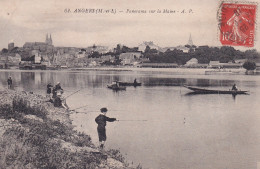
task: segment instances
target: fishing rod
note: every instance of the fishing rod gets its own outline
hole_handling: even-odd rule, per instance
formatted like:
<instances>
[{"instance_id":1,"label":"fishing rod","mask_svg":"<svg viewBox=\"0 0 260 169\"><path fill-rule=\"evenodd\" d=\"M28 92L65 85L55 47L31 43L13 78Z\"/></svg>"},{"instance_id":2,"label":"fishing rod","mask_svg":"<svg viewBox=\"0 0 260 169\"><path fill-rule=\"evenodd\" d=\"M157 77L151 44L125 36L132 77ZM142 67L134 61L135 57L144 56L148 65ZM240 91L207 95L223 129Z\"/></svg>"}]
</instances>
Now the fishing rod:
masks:
<instances>
[{"instance_id":1,"label":"fishing rod","mask_svg":"<svg viewBox=\"0 0 260 169\"><path fill-rule=\"evenodd\" d=\"M85 106L81 106L77 108L70 110L73 111L87 106L89 105L83 105Z\"/></svg>"},{"instance_id":2,"label":"fishing rod","mask_svg":"<svg viewBox=\"0 0 260 169\"><path fill-rule=\"evenodd\" d=\"M115 120L118 121L149 121L147 120Z\"/></svg>"},{"instance_id":3,"label":"fishing rod","mask_svg":"<svg viewBox=\"0 0 260 169\"><path fill-rule=\"evenodd\" d=\"M78 90L75 92L69 95L64 98L65 99L75 94L81 90L83 90L81 89L79 90Z\"/></svg>"}]
</instances>

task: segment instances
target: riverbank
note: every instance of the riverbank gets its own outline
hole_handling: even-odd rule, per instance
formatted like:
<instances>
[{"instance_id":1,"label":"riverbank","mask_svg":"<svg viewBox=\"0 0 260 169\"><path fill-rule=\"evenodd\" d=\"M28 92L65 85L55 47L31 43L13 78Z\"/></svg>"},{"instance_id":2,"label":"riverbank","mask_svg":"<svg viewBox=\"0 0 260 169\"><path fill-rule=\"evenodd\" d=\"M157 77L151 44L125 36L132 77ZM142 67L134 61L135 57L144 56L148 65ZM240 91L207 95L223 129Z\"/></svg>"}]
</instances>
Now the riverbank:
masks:
<instances>
[{"instance_id":1,"label":"riverbank","mask_svg":"<svg viewBox=\"0 0 260 169\"><path fill-rule=\"evenodd\" d=\"M70 112L62 108L55 108L52 103L46 102L46 98L40 95L26 92L21 92L10 90L0 90L1 97L0 100L0 134L1 138L0 143L0 166L4 168L72 168L83 169L88 168L92 169L119 168L141 168L140 166L136 167L129 166L118 150L104 150L100 151L92 142L90 136L84 133L81 133L73 129L72 123L69 117Z\"/></svg>"},{"instance_id":2,"label":"riverbank","mask_svg":"<svg viewBox=\"0 0 260 169\"><path fill-rule=\"evenodd\" d=\"M179 74L204 75L214 75L218 74L227 73L236 75L239 74L243 75L246 74L246 69L243 68L239 69L222 69L202 68L147 68L129 67L88 67L84 68L71 68L55 70L30 70L10 69L1 69L0 71L11 72L9 71L18 72L16 71L23 72L42 72L46 71L53 72L75 72L94 71L125 71L144 72L161 72Z\"/></svg>"}]
</instances>

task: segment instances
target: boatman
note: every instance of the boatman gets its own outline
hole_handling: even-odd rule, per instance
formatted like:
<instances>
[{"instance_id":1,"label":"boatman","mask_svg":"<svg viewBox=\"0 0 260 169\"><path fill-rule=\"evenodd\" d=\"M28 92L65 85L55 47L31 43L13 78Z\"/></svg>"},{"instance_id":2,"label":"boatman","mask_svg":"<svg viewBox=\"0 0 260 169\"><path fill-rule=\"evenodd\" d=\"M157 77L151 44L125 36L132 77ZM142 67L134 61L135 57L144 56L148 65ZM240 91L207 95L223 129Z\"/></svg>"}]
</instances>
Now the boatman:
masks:
<instances>
[{"instance_id":1,"label":"boatman","mask_svg":"<svg viewBox=\"0 0 260 169\"><path fill-rule=\"evenodd\" d=\"M108 112L107 108L101 108L100 111L101 111L100 115L95 118L95 120L98 125L97 129L99 138L100 148L103 149L104 147L104 146L106 139L106 122L109 121L107 122L112 122L116 121L116 118L110 118L106 116L107 110Z\"/></svg>"},{"instance_id":2,"label":"boatman","mask_svg":"<svg viewBox=\"0 0 260 169\"><path fill-rule=\"evenodd\" d=\"M238 91L238 89L235 83L232 87L233 92L234 91Z\"/></svg>"}]
</instances>

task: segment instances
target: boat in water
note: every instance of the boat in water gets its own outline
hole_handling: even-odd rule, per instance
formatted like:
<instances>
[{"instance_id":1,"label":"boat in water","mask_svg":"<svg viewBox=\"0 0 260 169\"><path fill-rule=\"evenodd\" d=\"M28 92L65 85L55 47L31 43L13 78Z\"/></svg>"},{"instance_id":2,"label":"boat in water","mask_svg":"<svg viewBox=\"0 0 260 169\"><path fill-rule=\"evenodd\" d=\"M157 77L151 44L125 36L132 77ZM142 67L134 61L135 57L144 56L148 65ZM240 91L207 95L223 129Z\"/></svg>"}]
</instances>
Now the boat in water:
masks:
<instances>
[{"instance_id":1,"label":"boat in water","mask_svg":"<svg viewBox=\"0 0 260 169\"><path fill-rule=\"evenodd\" d=\"M184 87L189 89L193 91L193 94L231 94L235 95L240 94L248 94L247 92L249 91L233 90L218 90L208 89L193 87L184 85Z\"/></svg>"},{"instance_id":2,"label":"boat in water","mask_svg":"<svg viewBox=\"0 0 260 169\"><path fill-rule=\"evenodd\" d=\"M121 90L126 90L126 87L124 86L120 86L120 84L116 81L115 80L112 84L108 84L107 86L108 88L116 91Z\"/></svg>"},{"instance_id":3,"label":"boat in water","mask_svg":"<svg viewBox=\"0 0 260 169\"><path fill-rule=\"evenodd\" d=\"M137 86L141 86L141 83L135 82L130 83L132 82L124 82L118 81L119 85L122 86L132 86L136 87Z\"/></svg>"}]
</instances>

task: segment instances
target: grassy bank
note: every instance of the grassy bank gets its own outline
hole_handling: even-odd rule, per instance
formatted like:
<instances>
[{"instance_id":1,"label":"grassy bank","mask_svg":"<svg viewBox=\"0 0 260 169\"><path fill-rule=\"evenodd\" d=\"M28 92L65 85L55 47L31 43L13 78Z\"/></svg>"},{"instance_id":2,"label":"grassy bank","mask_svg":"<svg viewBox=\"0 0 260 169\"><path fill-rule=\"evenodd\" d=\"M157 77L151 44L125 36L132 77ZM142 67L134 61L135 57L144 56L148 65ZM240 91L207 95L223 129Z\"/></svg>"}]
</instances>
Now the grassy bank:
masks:
<instances>
[{"instance_id":1,"label":"grassy bank","mask_svg":"<svg viewBox=\"0 0 260 169\"><path fill-rule=\"evenodd\" d=\"M68 112L61 108L56 108L50 103L46 102L44 97L37 95L24 92L20 92L5 90L7 91L1 91L0 120L0 133L1 137L0 144L0 169L15 168L24 169L30 168L59 169L68 168L79 169L112 168L141 168L140 166L136 167L131 167L126 163L124 158L118 150L99 151L92 142L90 136L84 133L81 133L73 129L73 127L69 118Z\"/></svg>"}]
</instances>

